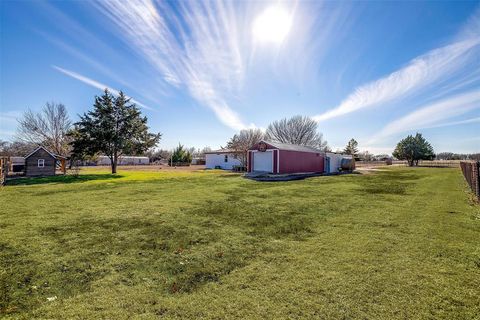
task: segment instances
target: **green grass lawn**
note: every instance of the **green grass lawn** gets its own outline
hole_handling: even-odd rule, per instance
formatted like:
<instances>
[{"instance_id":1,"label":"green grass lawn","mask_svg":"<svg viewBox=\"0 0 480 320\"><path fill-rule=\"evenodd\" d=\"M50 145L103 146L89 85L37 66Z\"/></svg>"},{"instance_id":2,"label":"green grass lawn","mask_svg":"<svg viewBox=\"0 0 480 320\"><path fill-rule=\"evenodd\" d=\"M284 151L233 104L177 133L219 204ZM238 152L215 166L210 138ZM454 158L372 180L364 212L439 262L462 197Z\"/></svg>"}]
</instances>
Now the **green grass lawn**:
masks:
<instances>
[{"instance_id":1,"label":"green grass lawn","mask_svg":"<svg viewBox=\"0 0 480 320\"><path fill-rule=\"evenodd\" d=\"M244 179L238 175L215 171L187 173L121 172L116 176L97 171L85 171L79 178L65 177L26 180L0 189L0 317L59 319L131 319L173 318L244 319L480 319L480 207L473 203L459 169L396 168L365 175L348 175L312 178L301 181L262 183Z\"/></svg>"}]
</instances>

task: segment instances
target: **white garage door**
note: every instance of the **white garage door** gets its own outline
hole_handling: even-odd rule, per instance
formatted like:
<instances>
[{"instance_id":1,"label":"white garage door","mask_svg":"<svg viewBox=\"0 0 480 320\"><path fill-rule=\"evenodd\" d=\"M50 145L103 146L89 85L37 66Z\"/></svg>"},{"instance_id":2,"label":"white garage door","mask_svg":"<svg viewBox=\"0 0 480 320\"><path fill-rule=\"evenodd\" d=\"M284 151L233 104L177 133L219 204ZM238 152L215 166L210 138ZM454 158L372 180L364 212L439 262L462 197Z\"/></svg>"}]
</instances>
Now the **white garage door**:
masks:
<instances>
[{"instance_id":1,"label":"white garage door","mask_svg":"<svg viewBox=\"0 0 480 320\"><path fill-rule=\"evenodd\" d=\"M258 171L273 172L273 162L272 151L267 151L265 152L254 152L253 171Z\"/></svg>"}]
</instances>

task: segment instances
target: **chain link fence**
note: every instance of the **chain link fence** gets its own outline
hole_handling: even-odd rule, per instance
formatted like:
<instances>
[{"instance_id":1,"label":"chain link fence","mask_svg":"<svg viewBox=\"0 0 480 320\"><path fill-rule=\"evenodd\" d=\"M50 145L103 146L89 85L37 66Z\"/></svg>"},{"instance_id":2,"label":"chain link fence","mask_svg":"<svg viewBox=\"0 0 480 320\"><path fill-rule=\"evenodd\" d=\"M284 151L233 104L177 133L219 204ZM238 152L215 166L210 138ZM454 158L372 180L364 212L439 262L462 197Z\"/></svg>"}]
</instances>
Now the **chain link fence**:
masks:
<instances>
[{"instance_id":1,"label":"chain link fence","mask_svg":"<svg viewBox=\"0 0 480 320\"><path fill-rule=\"evenodd\" d=\"M418 167L428 167L449 168L459 168L461 160L420 160L418 163ZM355 164L357 168L374 167L384 166L389 165L404 166L408 166L408 162L403 160L394 160L389 163L386 161L356 161Z\"/></svg>"}]
</instances>

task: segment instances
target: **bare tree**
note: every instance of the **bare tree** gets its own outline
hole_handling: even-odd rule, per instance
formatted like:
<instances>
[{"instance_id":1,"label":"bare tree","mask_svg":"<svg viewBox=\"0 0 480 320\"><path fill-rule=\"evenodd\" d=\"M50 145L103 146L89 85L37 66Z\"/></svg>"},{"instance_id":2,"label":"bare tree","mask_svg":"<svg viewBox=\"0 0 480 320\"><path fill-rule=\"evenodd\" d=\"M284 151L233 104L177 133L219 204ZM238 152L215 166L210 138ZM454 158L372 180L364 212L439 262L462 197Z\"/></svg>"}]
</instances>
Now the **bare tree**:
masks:
<instances>
[{"instance_id":1,"label":"bare tree","mask_svg":"<svg viewBox=\"0 0 480 320\"><path fill-rule=\"evenodd\" d=\"M203 148L200 152L200 156L203 158L205 158L205 153L211 152L212 151L211 147L207 146Z\"/></svg>"},{"instance_id":2,"label":"bare tree","mask_svg":"<svg viewBox=\"0 0 480 320\"><path fill-rule=\"evenodd\" d=\"M69 154L70 148L69 143L71 139L67 134L71 128L72 124L65 106L60 103L48 103L48 101L39 113L35 113L30 110L24 113L23 117L18 120L17 137L21 141L38 145L43 145L57 154L65 156Z\"/></svg>"},{"instance_id":3,"label":"bare tree","mask_svg":"<svg viewBox=\"0 0 480 320\"><path fill-rule=\"evenodd\" d=\"M272 122L268 127L265 135L267 140L277 141L277 142L294 144L317 148L325 151L329 151L327 141L323 139L323 134L318 131L318 124L311 118L304 116L297 115L289 119L285 118L281 120Z\"/></svg>"},{"instance_id":4,"label":"bare tree","mask_svg":"<svg viewBox=\"0 0 480 320\"><path fill-rule=\"evenodd\" d=\"M263 139L264 139L264 133L259 129L247 129L239 131L239 133L234 135L227 144L227 148L232 150L237 153L238 158L242 166L246 168L247 162L247 152L249 149L251 147Z\"/></svg>"},{"instance_id":5,"label":"bare tree","mask_svg":"<svg viewBox=\"0 0 480 320\"><path fill-rule=\"evenodd\" d=\"M364 152L359 152L358 155L359 158L364 161L373 161L375 156L368 151L362 151Z\"/></svg>"},{"instance_id":6,"label":"bare tree","mask_svg":"<svg viewBox=\"0 0 480 320\"><path fill-rule=\"evenodd\" d=\"M27 143L20 141L9 142L1 140L0 141L0 156L25 156L32 152L33 150L36 146L35 144Z\"/></svg>"}]
</instances>

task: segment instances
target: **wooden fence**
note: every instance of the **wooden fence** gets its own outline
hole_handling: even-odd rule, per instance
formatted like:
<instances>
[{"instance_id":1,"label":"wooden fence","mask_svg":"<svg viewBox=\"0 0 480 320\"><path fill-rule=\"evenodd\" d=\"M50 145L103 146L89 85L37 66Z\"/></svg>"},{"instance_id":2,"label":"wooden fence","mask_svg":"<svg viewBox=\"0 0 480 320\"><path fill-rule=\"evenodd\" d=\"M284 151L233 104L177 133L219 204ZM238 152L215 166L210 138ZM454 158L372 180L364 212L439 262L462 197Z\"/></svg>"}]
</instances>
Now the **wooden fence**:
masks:
<instances>
[{"instance_id":1,"label":"wooden fence","mask_svg":"<svg viewBox=\"0 0 480 320\"><path fill-rule=\"evenodd\" d=\"M472 191L477 197L480 201L480 161L461 161L460 165L464 176Z\"/></svg>"},{"instance_id":2,"label":"wooden fence","mask_svg":"<svg viewBox=\"0 0 480 320\"><path fill-rule=\"evenodd\" d=\"M4 185L5 184L8 173L9 165L9 158L7 157L0 157L0 186Z\"/></svg>"}]
</instances>

